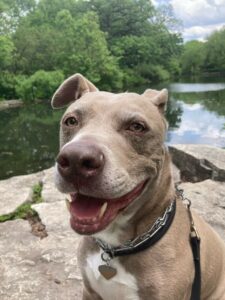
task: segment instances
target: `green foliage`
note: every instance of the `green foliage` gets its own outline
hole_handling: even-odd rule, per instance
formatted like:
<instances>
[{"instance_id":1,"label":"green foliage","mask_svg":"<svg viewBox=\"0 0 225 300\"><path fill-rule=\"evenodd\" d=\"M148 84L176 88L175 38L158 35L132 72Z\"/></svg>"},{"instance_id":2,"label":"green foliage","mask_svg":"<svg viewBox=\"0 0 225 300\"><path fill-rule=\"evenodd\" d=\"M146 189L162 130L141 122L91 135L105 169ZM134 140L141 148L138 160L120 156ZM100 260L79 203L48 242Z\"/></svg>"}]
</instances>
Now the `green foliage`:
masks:
<instances>
[{"instance_id":1,"label":"green foliage","mask_svg":"<svg viewBox=\"0 0 225 300\"><path fill-rule=\"evenodd\" d=\"M40 184L38 184L33 187L33 192L32 201L21 204L14 212L0 216L0 223L3 222L5 222L11 220L22 219L26 219L37 215L37 213L30 207L34 204L39 203L43 201L41 197L42 185Z\"/></svg>"},{"instance_id":2,"label":"green foliage","mask_svg":"<svg viewBox=\"0 0 225 300\"><path fill-rule=\"evenodd\" d=\"M13 54L14 46L12 41L11 38L10 38L6 36L0 36L0 69L2 70L6 69L11 66L13 59Z\"/></svg>"},{"instance_id":3,"label":"green foliage","mask_svg":"<svg viewBox=\"0 0 225 300\"><path fill-rule=\"evenodd\" d=\"M176 58L179 53L180 44L181 40L179 35L170 33L166 25L173 24L175 26L175 19L169 6L164 6L162 10L156 10L150 1L146 0L137 1L131 0L125 0L121 1L115 0L110 1L100 0L93 0L89 2L91 8L97 12L100 20L100 25L102 30L107 33L107 39L109 47L113 55L119 59L119 65L124 73L124 81L125 85L142 84L146 82L158 81L170 78L170 74L168 59ZM176 72L180 72L178 69Z\"/></svg>"},{"instance_id":4,"label":"green foliage","mask_svg":"<svg viewBox=\"0 0 225 300\"><path fill-rule=\"evenodd\" d=\"M7 71L2 71L4 72L0 72L0 100L9 99L14 99L19 97L19 96L16 90L16 86L23 80L24 80L25 76L21 75L15 75Z\"/></svg>"},{"instance_id":5,"label":"green foliage","mask_svg":"<svg viewBox=\"0 0 225 300\"><path fill-rule=\"evenodd\" d=\"M121 86L121 82L122 74L117 65L116 58L112 57L108 49L104 33L100 30L97 16L94 12L89 12L74 20L72 18L68 11L63 11L64 17L66 16L72 23L71 26L68 26L68 21L65 22L65 26L60 25L58 31L58 35L61 35L61 40L63 40L67 30L70 39L59 44L61 48L59 51L58 61L59 65L63 66L63 70L66 75L72 74L75 72L79 72L86 75L89 78L96 84L101 86L106 85L108 80L110 81L110 87L112 88ZM61 23L65 21L60 20ZM72 26L73 30L70 30ZM59 15L57 15L58 19Z\"/></svg>"},{"instance_id":6,"label":"green foliage","mask_svg":"<svg viewBox=\"0 0 225 300\"><path fill-rule=\"evenodd\" d=\"M173 75L173 76L177 76L181 75L181 68L180 61L178 57L173 57L169 60L168 65L168 67L169 73Z\"/></svg>"},{"instance_id":7,"label":"green foliage","mask_svg":"<svg viewBox=\"0 0 225 300\"><path fill-rule=\"evenodd\" d=\"M206 44L206 59L207 69L213 71L225 71L225 27L219 31L215 31L211 36L210 35Z\"/></svg>"},{"instance_id":8,"label":"green foliage","mask_svg":"<svg viewBox=\"0 0 225 300\"><path fill-rule=\"evenodd\" d=\"M184 46L184 50L182 54L180 59L182 68L182 73L184 74L197 75L204 72L208 73L213 72L225 72L225 27L220 30L213 32L208 38L206 42L193 41L187 42Z\"/></svg>"},{"instance_id":9,"label":"green foliage","mask_svg":"<svg viewBox=\"0 0 225 300\"><path fill-rule=\"evenodd\" d=\"M40 99L49 99L52 95L61 82L63 81L64 77L63 73L60 71L56 71L48 72L41 70L35 73L31 76L19 82L16 88L18 94L24 101L28 100L33 99L31 100Z\"/></svg>"},{"instance_id":10,"label":"green foliage","mask_svg":"<svg viewBox=\"0 0 225 300\"><path fill-rule=\"evenodd\" d=\"M165 81L169 79L170 78L170 74L169 73L166 69L159 65L156 66L155 65L153 69L152 67L152 71L155 73L153 73L155 77L155 81Z\"/></svg>"},{"instance_id":11,"label":"green foliage","mask_svg":"<svg viewBox=\"0 0 225 300\"><path fill-rule=\"evenodd\" d=\"M40 203L43 201L41 194L42 192L42 184L37 184L33 186L33 192L32 201L33 205L35 202L35 204Z\"/></svg>"},{"instance_id":12,"label":"green foliage","mask_svg":"<svg viewBox=\"0 0 225 300\"><path fill-rule=\"evenodd\" d=\"M94 10L98 14L100 22L101 30L107 33L107 37L111 44L113 39L117 39L121 37L133 35L138 36L144 35L148 29L150 24L149 19L155 15L155 10L153 6L150 1L146 0L141 0L137 1L133 0L113 0L109 1L105 0L90 0L87 4L89 9Z\"/></svg>"},{"instance_id":13,"label":"green foliage","mask_svg":"<svg viewBox=\"0 0 225 300\"><path fill-rule=\"evenodd\" d=\"M5 42L0 43L0 58L5 57L0 62L7 72L27 77L18 83L13 97L19 96L28 101L37 98L49 98L59 77L54 71L59 70L67 77L77 72L84 74L101 89L114 90L120 90L125 86L147 82L166 80L171 75L179 73L179 66L176 62L181 48L180 34L171 33L168 28L176 27L176 21L170 6L166 6L156 9L149 0L92 0L88 1L80 0L42 0L38 1L32 0L0 0L0 17L4 18L0 22L0 32ZM4 88L4 97L8 99L12 95L13 91L10 81L7 95L7 84L1 84Z\"/></svg>"},{"instance_id":14,"label":"green foliage","mask_svg":"<svg viewBox=\"0 0 225 300\"><path fill-rule=\"evenodd\" d=\"M189 41L191 42L187 42L184 46L184 51L181 57L181 61L182 71L185 74L193 75L194 74L199 74L202 70L204 66L206 55L204 43L199 41Z\"/></svg>"},{"instance_id":15,"label":"green foliage","mask_svg":"<svg viewBox=\"0 0 225 300\"><path fill-rule=\"evenodd\" d=\"M15 31L17 27L21 20L22 19L30 12L34 9L36 5L36 1L34 0L0 0L0 34L4 34L6 35L10 34Z\"/></svg>"}]
</instances>

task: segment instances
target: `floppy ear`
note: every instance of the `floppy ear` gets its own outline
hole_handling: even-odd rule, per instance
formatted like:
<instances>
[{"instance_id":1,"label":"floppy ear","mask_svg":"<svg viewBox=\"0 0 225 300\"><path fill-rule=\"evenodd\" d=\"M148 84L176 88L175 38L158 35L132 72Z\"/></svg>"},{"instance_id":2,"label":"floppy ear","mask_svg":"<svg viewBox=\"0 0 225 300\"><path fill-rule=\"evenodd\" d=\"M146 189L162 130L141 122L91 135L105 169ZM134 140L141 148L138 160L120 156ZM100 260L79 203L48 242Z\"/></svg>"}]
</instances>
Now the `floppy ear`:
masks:
<instances>
[{"instance_id":1,"label":"floppy ear","mask_svg":"<svg viewBox=\"0 0 225 300\"><path fill-rule=\"evenodd\" d=\"M52 107L55 108L60 108L67 105L71 102L75 101L83 95L88 92L93 92L98 90L93 84L80 74L79 75L78 73L73 75L64 81L57 90L53 96L51 102Z\"/></svg>"},{"instance_id":2,"label":"floppy ear","mask_svg":"<svg viewBox=\"0 0 225 300\"><path fill-rule=\"evenodd\" d=\"M164 113L166 111L166 107L168 99L168 91L167 89L163 89L160 91L149 89L148 89L143 93L143 97L144 96L150 99L154 105L155 104L157 106L160 112L160 113Z\"/></svg>"}]
</instances>

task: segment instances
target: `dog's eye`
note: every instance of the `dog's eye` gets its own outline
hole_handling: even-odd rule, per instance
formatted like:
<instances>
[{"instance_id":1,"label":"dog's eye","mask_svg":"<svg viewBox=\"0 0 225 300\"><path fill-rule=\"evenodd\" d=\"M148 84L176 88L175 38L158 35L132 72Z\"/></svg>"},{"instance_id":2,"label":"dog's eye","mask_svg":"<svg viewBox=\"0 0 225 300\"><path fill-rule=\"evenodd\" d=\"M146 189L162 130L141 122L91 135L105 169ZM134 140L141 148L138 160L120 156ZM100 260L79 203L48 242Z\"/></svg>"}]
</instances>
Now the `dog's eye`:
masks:
<instances>
[{"instance_id":1,"label":"dog's eye","mask_svg":"<svg viewBox=\"0 0 225 300\"><path fill-rule=\"evenodd\" d=\"M146 126L142 123L138 122L132 122L127 129L130 131L137 133L141 133L145 131L146 130Z\"/></svg>"},{"instance_id":2,"label":"dog's eye","mask_svg":"<svg viewBox=\"0 0 225 300\"><path fill-rule=\"evenodd\" d=\"M74 116L70 116L72 117L69 117L64 121L65 125L69 127L73 127L78 125L78 121Z\"/></svg>"}]
</instances>

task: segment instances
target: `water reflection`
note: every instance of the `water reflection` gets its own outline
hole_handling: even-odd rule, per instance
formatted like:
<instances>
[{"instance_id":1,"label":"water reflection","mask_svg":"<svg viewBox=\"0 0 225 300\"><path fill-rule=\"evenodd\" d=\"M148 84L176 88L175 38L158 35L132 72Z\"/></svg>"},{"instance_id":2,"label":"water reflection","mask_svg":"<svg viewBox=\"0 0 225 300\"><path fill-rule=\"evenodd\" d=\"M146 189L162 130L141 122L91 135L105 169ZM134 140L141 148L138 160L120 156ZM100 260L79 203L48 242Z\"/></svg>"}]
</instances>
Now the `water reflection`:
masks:
<instances>
[{"instance_id":1,"label":"water reflection","mask_svg":"<svg viewBox=\"0 0 225 300\"><path fill-rule=\"evenodd\" d=\"M52 110L49 103L42 103L23 107L0 111L0 180L11 176L30 173L52 166L54 162L58 149L58 139L59 121L63 112L59 110L55 111ZM168 143L202 143L225 147L225 90L220 87L225 84L220 83L212 84L179 84L168 85L170 92L170 99L166 116L169 122L169 130L167 138ZM201 85L204 92L193 92Z\"/></svg>"},{"instance_id":2,"label":"water reflection","mask_svg":"<svg viewBox=\"0 0 225 300\"><path fill-rule=\"evenodd\" d=\"M176 83L170 85L169 88L172 96L170 100L174 103L179 106L182 111L182 114L180 118L179 127L175 128L172 124L170 124L167 140L170 144L179 143L208 144L221 147L225 147L225 83Z\"/></svg>"},{"instance_id":3,"label":"water reflection","mask_svg":"<svg viewBox=\"0 0 225 300\"><path fill-rule=\"evenodd\" d=\"M178 128L170 127L167 138L168 142L172 144L180 143L203 144L208 144L221 147L225 147L225 132L224 127L225 121L225 117L221 117L216 114L218 113L207 111L203 105L199 103L193 104L187 104L181 101L176 102L180 104L183 113L182 114L181 120Z\"/></svg>"},{"instance_id":4,"label":"water reflection","mask_svg":"<svg viewBox=\"0 0 225 300\"><path fill-rule=\"evenodd\" d=\"M202 92L216 91L225 89L225 83L172 83L174 84L170 84L170 91L173 92L179 93Z\"/></svg>"},{"instance_id":5,"label":"water reflection","mask_svg":"<svg viewBox=\"0 0 225 300\"><path fill-rule=\"evenodd\" d=\"M5 110L0 112L0 179L6 178L15 175L32 173L48 167L54 164L54 160L58 149L58 138L59 122L62 112L60 111L53 111L49 104L36 104L18 108Z\"/></svg>"}]
</instances>

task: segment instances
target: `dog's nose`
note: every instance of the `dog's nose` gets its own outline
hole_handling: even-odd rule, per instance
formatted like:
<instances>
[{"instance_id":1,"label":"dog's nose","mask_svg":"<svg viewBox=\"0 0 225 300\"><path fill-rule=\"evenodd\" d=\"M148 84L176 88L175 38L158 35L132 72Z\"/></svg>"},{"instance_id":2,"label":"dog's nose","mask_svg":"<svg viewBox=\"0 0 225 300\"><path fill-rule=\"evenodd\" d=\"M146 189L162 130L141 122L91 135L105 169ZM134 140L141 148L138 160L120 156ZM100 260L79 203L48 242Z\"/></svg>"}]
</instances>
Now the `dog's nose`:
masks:
<instances>
[{"instance_id":1,"label":"dog's nose","mask_svg":"<svg viewBox=\"0 0 225 300\"><path fill-rule=\"evenodd\" d=\"M92 177L99 175L104 167L105 161L103 153L100 149L96 144L84 141L82 142L76 142L69 144L62 149L57 157L58 169L61 175L70 181L73 181L75 177L80 176L85 178Z\"/></svg>"}]
</instances>

